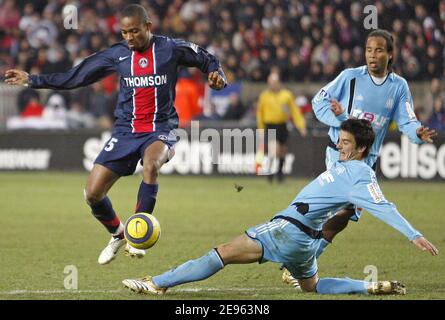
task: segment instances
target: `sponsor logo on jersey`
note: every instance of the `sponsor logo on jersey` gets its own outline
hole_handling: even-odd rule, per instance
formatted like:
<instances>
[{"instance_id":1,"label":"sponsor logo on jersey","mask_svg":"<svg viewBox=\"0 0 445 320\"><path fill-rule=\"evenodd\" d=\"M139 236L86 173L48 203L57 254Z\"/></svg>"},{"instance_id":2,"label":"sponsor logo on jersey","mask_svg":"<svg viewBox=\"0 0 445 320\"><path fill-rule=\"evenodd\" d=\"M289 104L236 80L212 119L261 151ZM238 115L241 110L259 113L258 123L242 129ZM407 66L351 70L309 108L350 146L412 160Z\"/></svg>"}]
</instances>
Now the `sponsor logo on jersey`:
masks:
<instances>
[{"instance_id":1,"label":"sponsor logo on jersey","mask_svg":"<svg viewBox=\"0 0 445 320\"><path fill-rule=\"evenodd\" d=\"M370 171L370 177L372 182L369 184L367 184L367 187L369 192L375 203L379 203L384 200L384 197L382 192L378 184L376 176L374 172L375 171Z\"/></svg>"},{"instance_id":2,"label":"sponsor logo on jersey","mask_svg":"<svg viewBox=\"0 0 445 320\"><path fill-rule=\"evenodd\" d=\"M382 115L376 114L369 112L365 112L359 109L353 109L351 116L354 118L361 119L365 119L371 122L374 127L380 128L384 126L387 123L388 119Z\"/></svg>"},{"instance_id":3,"label":"sponsor logo on jersey","mask_svg":"<svg viewBox=\"0 0 445 320\"><path fill-rule=\"evenodd\" d=\"M159 135L158 138L159 139L165 141L169 140L168 139L167 136L163 135Z\"/></svg>"},{"instance_id":4,"label":"sponsor logo on jersey","mask_svg":"<svg viewBox=\"0 0 445 320\"><path fill-rule=\"evenodd\" d=\"M357 101L363 101L364 99L363 95L359 94L355 99Z\"/></svg>"},{"instance_id":5,"label":"sponsor logo on jersey","mask_svg":"<svg viewBox=\"0 0 445 320\"><path fill-rule=\"evenodd\" d=\"M319 103L320 102L324 99L328 99L329 97L329 93L323 89L322 89L315 98L314 101L315 103Z\"/></svg>"},{"instance_id":6,"label":"sponsor logo on jersey","mask_svg":"<svg viewBox=\"0 0 445 320\"><path fill-rule=\"evenodd\" d=\"M124 77L123 79L127 87L152 87L167 84L167 75L151 75L147 76L142 76Z\"/></svg>"},{"instance_id":7,"label":"sponsor logo on jersey","mask_svg":"<svg viewBox=\"0 0 445 320\"><path fill-rule=\"evenodd\" d=\"M378 182L373 182L369 184L367 184L367 186L368 190L375 203L379 203L384 200L383 195L377 183Z\"/></svg>"}]
</instances>

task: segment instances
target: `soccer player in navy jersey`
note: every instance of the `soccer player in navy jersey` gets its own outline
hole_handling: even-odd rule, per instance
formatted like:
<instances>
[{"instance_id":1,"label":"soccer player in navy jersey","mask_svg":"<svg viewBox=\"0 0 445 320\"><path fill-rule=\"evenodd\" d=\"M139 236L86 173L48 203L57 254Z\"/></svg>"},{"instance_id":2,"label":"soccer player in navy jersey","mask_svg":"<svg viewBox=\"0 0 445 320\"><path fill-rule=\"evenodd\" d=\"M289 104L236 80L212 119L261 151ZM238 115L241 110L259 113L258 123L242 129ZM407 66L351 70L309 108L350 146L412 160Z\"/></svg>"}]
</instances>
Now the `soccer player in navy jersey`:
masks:
<instances>
[{"instance_id":1,"label":"soccer player in navy jersey","mask_svg":"<svg viewBox=\"0 0 445 320\"><path fill-rule=\"evenodd\" d=\"M71 89L91 84L114 72L120 74L120 91L115 113L115 123L112 136L98 156L88 179L84 193L87 204L91 207L92 213L106 228L112 236L110 241L99 257L98 262L104 265L114 259L118 251L126 242L124 238L124 226L115 212L107 195L109 190L120 177L134 174L137 163L141 160L143 167L143 179L139 188L135 212L153 213L158 189L157 179L161 166L172 157L176 136L174 130L178 125L178 116L174 106L176 81L179 66L196 67L208 75L208 84L212 89L219 90L225 87L227 82L223 71L217 58L195 44L182 40L151 34L152 24L144 7L133 3L123 10L120 22L122 35L124 40L86 58L77 66L64 73L32 75L20 70L14 69L5 72L5 82L12 85L22 85L36 88ZM131 256L143 256L145 251L132 248L127 243L126 252Z\"/></svg>"}]
</instances>

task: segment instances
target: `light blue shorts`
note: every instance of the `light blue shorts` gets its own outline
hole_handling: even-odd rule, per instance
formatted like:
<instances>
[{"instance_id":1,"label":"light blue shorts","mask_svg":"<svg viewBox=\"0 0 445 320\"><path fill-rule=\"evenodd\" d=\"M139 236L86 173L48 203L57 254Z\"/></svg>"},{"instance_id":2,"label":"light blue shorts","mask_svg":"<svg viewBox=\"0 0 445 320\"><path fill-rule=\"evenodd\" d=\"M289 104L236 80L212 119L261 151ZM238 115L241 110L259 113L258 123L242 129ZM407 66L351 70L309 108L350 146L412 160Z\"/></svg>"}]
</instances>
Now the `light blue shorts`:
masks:
<instances>
[{"instance_id":1,"label":"light blue shorts","mask_svg":"<svg viewBox=\"0 0 445 320\"><path fill-rule=\"evenodd\" d=\"M320 240L311 238L290 222L282 219L277 219L250 228L245 232L249 237L261 245L263 250L263 255L260 261L262 263L269 261L281 263L288 269L295 278L300 279L304 279L309 278L315 275L317 271L317 264L315 254Z\"/></svg>"}]
</instances>

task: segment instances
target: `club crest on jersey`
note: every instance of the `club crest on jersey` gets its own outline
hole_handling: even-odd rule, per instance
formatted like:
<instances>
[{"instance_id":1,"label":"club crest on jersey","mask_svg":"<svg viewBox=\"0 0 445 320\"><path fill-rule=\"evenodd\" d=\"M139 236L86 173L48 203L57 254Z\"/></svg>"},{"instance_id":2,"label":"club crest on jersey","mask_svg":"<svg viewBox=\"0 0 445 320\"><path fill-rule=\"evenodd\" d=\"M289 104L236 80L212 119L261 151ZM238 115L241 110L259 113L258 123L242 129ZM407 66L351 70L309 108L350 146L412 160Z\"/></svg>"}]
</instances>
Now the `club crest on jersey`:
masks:
<instances>
[{"instance_id":1,"label":"club crest on jersey","mask_svg":"<svg viewBox=\"0 0 445 320\"><path fill-rule=\"evenodd\" d=\"M145 58L141 58L139 61L139 66L143 68L146 68L148 65L148 60Z\"/></svg>"}]
</instances>

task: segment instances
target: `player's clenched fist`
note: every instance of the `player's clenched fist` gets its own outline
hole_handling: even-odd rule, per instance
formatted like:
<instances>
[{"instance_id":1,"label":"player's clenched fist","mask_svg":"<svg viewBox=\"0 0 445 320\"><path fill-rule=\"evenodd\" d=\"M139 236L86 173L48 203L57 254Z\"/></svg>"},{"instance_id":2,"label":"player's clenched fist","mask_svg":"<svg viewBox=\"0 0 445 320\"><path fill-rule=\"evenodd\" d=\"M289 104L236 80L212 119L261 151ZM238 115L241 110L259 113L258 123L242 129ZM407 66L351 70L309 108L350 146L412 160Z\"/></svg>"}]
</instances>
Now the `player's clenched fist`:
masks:
<instances>
[{"instance_id":1,"label":"player's clenched fist","mask_svg":"<svg viewBox=\"0 0 445 320\"><path fill-rule=\"evenodd\" d=\"M11 69L6 71L5 76L5 81L7 84L14 85L28 85L29 75L27 72L20 70L15 69Z\"/></svg>"},{"instance_id":2,"label":"player's clenched fist","mask_svg":"<svg viewBox=\"0 0 445 320\"><path fill-rule=\"evenodd\" d=\"M211 88L217 90L224 88L225 83L224 78L220 75L218 71L215 71L208 74L208 83L210 87Z\"/></svg>"}]
</instances>

